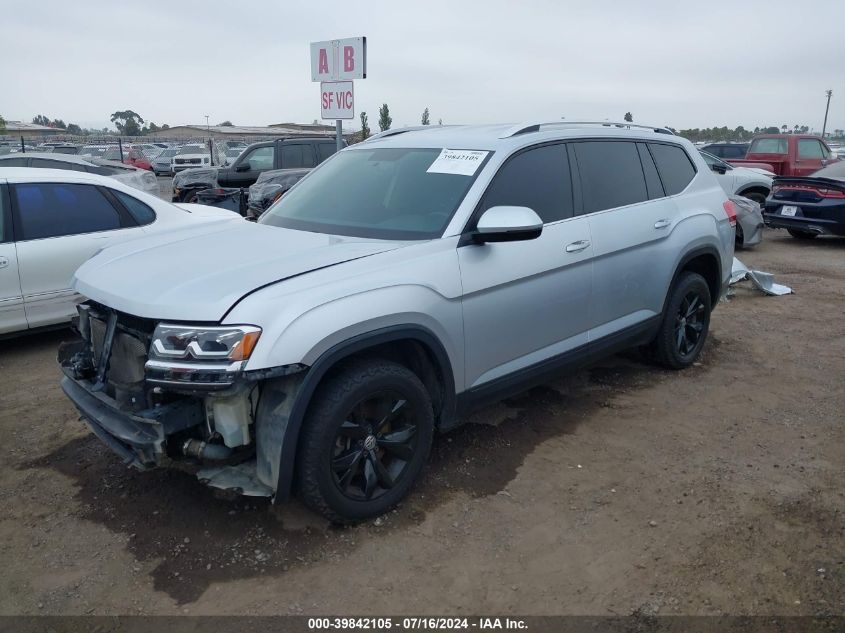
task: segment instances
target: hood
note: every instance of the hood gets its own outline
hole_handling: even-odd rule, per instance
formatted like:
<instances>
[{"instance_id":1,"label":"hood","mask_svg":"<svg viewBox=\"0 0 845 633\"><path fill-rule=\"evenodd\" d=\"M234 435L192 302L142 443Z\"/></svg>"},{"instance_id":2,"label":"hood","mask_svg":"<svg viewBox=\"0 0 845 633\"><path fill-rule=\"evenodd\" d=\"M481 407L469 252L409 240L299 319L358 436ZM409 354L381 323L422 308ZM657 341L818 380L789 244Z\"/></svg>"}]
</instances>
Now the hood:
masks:
<instances>
[{"instance_id":1,"label":"hood","mask_svg":"<svg viewBox=\"0 0 845 633\"><path fill-rule=\"evenodd\" d=\"M219 169L215 167L202 167L198 168L191 168L178 172L173 178L172 185L174 189L183 188L194 184L198 184L212 186L217 186L217 176Z\"/></svg>"},{"instance_id":2,"label":"hood","mask_svg":"<svg viewBox=\"0 0 845 633\"><path fill-rule=\"evenodd\" d=\"M403 243L380 240L368 240L297 231L247 222L223 222L171 233L153 235L106 248L83 264L74 275L73 287L82 295L122 312L142 317L165 320L218 322L241 297L259 288L294 276L400 247Z\"/></svg>"},{"instance_id":3,"label":"hood","mask_svg":"<svg viewBox=\"0 0 845 633\"><path fill-rule=\"evenodd\" d=\"M747 171L756 173L771 178L775 177L776 175L775 173L765 169L756 167L735 167L735 169L741 169Z\"/></svg>"}]
</instances>

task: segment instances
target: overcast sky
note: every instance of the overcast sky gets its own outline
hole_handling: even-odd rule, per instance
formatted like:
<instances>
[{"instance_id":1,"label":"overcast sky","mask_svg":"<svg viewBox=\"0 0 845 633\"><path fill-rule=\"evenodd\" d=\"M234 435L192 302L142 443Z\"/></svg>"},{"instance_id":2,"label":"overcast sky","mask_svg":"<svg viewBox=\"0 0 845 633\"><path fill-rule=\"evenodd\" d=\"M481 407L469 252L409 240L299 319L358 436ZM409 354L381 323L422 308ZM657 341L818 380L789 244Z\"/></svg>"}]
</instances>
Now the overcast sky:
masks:
<instances>
[{"instance_id":1,"label":"overcast sky","mask_svg":"<svg viewBox=\"0 0 845 633\"><path fill-rule=\"evenodd\" d=\"M171 126L228 120L240 125L262 125L287 121L308 122L320 117L319 85L310 81L309 42L362 35L368 37L368 78L355 82L356 112L366 111L375 130L379 104L388 102L395 126L419 124L421 111L428 105L433 123L506 122L532 120L619 120L630 110L636 122L677 127L807 125L821 131L826 89L833 89L828 129L845 128L845 11L842 0L643 1L441 0L347 2L323 1L155 0L116 2L112 0L3 0L0 39L0 114L10 120L30 120L36 113L87 126L108 126L111 112L132 108L148 121Z\"/></svg>"}]
</instances>

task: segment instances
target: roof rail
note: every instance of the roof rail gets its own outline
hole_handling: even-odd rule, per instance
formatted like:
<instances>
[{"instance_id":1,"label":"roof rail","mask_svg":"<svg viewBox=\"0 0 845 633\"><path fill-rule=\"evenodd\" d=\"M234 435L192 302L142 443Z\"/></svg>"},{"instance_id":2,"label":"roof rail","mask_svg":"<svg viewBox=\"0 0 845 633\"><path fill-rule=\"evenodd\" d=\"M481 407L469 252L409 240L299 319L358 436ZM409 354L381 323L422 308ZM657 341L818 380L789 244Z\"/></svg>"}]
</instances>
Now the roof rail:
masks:
<instances>
[{"instance_id":1,"label":"roof rail","mask_svg":"<svg viewBox=\"0 0 845 633\"><path fill-rule=\"evenodd\" d=\"M544 122L523 123L514 126L506 131L500 138L508 138L522 134L537 132L544 128L563 128L581 126L594 126L613 127L623 129L637 128L638 129L646 129L658 133L674 135L670 128L666 127L644 125L627 122L597 121L576 121L556 120L558 121Z\"/></svg>"},{"instance_id":2,"label":"roof rail","mask_svg":"<svg viewBox=\"0 0 845 633\"><path fill-rule=\"evenodd\" d=\"M378 133L367 138L364 142L366 142L377 139L381 139L392 136L408 132L426 130L449 127L456 127L453 125L438 125L434 126L430 125L420 125L418 126L411 126L400 128L386 130Z\"/></svg>"}]
</instances>

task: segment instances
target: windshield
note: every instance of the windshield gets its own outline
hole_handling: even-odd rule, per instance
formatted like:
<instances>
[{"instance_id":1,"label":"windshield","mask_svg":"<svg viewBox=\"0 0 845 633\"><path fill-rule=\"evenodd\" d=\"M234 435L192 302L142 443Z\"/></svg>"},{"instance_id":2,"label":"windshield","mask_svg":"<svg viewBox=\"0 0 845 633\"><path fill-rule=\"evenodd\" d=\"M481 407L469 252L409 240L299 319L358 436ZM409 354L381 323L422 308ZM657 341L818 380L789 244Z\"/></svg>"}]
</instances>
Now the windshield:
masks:
<instances>
[{"instance_id":1,"label":"windshield","mask_svg":"<svg viewBox=\"0 0 845 633\"><path fill-rule=\"evenodd\" d=\"M749 149L748 153L751 154L759 153L764 154L787 154L787 139L781 138L761 138L753 140Z\"/></svg>"},{"instance_id":2,"label":"windshield","mask_svg":"<svg viewBox=\"0 0 845 633\"><path fill-rule=\"evenodd\" d=\"M184 146L179 148L178 155L190 154L199 154L208 153L208 150L203 146Z\"/></svg>"},{"instance_id":3,"label":"windshield","mask_svg":"<svg viewBox=\"0 0 845 633\"><path fill-rule=\"evenodd\" d=\"M471 175L460 173L441 173L439 165L432 165L441 153L441 149L407 149L376 148L345 151L335 155L284 196L261 217L259 223L312 232L381 239L432 239L441 235L480 170L481 162L475 165ZM476 152L482 162L489 152Z\"/></svg>"},{"instance_id":4,"label":"windshield","mask_svg":"<svg viewBox=\"0 0 845 633\"><path fill-rule=\"evenodd\" d=\"M827 166L813 173L810 177L826 178L845 181L845 161L840 161Z\"/></svg>"},{"instance_id":5,"label":"windshield","mask_svg":"<svg viewBox=\"0 0 845 633\"><path fill-rule=\"evenodd\" d=\"M161 158L168 158L176 155L178 151L179 150L171 148L169 149L165 149L160 153L158 157Z\"/></svg>"}]
</instances>

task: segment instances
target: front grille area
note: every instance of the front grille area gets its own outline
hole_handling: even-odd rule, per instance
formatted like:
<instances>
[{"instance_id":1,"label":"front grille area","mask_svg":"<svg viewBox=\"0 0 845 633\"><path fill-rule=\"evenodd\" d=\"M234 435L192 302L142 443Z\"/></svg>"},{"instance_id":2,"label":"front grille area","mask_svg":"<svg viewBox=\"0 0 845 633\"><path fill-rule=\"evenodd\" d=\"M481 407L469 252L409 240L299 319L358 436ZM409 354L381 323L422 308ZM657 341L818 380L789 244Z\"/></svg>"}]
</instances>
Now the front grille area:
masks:
<instances>
[{"instance_id":1,"label":"front grille area","mask_svg":"<svg viewBox=\"0 0 845 633\"><path fill-rule=\"evenodd\" d=\"M142 392L144 388L145 374L145 366L150 338L154 329L154 323L146 319L141 319L118 313L116 329L109 357L107 361L106 386L112 397L127 392ZM88 320L94 369L99 372L108 326L108 320L111 312L105 309L101 310L91 307Z\"/></svg>"}]
</instances>

